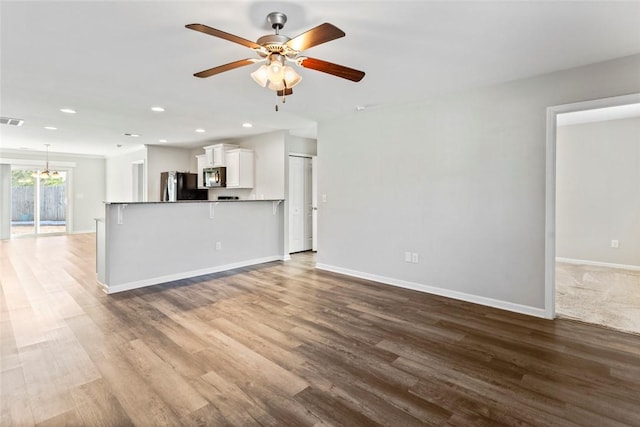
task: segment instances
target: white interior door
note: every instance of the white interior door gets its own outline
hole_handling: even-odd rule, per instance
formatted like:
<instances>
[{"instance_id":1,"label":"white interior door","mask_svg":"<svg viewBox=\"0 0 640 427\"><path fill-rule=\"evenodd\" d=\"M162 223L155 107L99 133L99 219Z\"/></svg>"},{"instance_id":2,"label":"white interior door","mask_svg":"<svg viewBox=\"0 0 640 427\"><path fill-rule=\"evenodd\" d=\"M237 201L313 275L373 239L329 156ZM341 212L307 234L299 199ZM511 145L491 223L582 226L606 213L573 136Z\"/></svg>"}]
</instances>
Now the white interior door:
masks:
<instances>
[{"instance_id":1,"label":"white interior door","mask_svg":"<svg viewBox=\"0 0 640 427\"><path fill-rule=\"evenodd\" d=\"M317 204L317 157L315 156L311 158L312 176L312 234L311 236L312 240L312 250L317 252Z\"/></svg>"},{"instance_id":2,"label":"white interior door","mask_svg":"<svg viewBox=\"0 0 640 427\"><path fill-rule=\"evenodd\" d=\"M311 193L312 169L311 159L302 157L290 156L289 161L289 247L290 253L304 251L312 249L312 195Z\"/></svg>"},{"instance_id":3,"label":"white interior door","mask_svg":"<svg viewBox=\"0 0 640 427\"><path fill-rule=\"evenodd\" d=\"M304 220L303 229L304 246L303 251L312 250L313 244L313 212L312 189L312 158L303 158L304 164L304 183L303 187L304 197L304 212L303 210Z\"/></svg>"}]
</instances>

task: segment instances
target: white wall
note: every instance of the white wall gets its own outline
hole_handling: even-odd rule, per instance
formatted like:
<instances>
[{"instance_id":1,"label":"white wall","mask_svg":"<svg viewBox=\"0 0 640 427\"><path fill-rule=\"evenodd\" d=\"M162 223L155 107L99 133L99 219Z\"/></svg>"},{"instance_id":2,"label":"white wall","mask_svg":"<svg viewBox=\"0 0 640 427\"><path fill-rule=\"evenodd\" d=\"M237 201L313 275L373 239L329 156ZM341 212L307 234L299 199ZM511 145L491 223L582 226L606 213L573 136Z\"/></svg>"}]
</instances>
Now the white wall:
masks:
<instances>
[{"instance_id":1,"label":"white wall","mask_svg":"<svg viewBox=\"0 0 640 427\"><path fill-rule=\"evenodd\" d=\"M9 239L11 234L11 164L0 164L0 239Z\"/></svg>"},{"instance_id":2,"label":"white wall","mask_svg":"<svg viewBox=\"0 0 640 427\"><path fill-rule=\"evenodd\" d=\"M322 267L501 307L543 316L545 299L545 182L546 108L550 106L640 92L640 55L457 94L409 106L359 112L347 117L321 122L318 129L319 193L327 195L327 203L319 203L319 234L318 265ZM404 262L404 251L419 253L419 264Z\"/></svg>"},{"instance_id":3,"label":"white wall","mask_svg":"<svg viewBox=\"0 0 640 427\"><path fill-rule=\"evenodd\" d=\"M234 140L229 143L240 145L240 147L254 150L254 157L255 173L254 178L255 186L253 190L233 190L229 189L219 190L213 190L216 194L233 195L237 195L242 198L271 199L285 199L285 163L284 159L285 147L285 137L283 131L277 131Z\"/></svg>"},{"instance_id":4,"label":"white wall","mask_svg":"<svg viewBox=\"0 0 640 427\"><path fill-rule=\"evenodd\" d=\"M634 118L558 127L557 131L556 220L556 256L563 258L625 265L640 266L640 118ZM619 248L611 248L611 240L619 240Z\"/></svg>"},{"instance_id":5,"label":"white wall","mask_svg":"<svg viewBox=\"0 0 640 427\"><path fill-rule=\"evenodd\" d=\"M300 154L306 154L314 157L317 153L317 139L306 138L288 134L286 134L287 155L291 153Z\"/></svg>"},{"instance_id":6,"label":"white wall","mask_svg":"<svg viewBox=\"0 0 640 427\"><path fill-rule=\"evenodd\" d=\"M108 157L106 160L106 201L113 202L126 202L134 200L132 192L132 167L133 163L143 161L146 166L147 151L145 147L115 156Z\"/></svg>"},{"instance_id":7,"label":"white wall","mask_svg":"<svg viewBox=\"0 0 640 427\"><path fill-rule=\"evenodd\" d=\"M49 157L50 162L72 162L76 164L71 170L69 202L71 207L69 226L69 231L74 233L95 231L95 218L104 216L103 202L105 198L105 159L101 157L70 155L51 153ZM7 151L0 152L0 157L14 159L33 160L40 163L44 158L45 152ZM3 217L0 221L6 221Z\"/></svg>"},{"instance_id":8,"label":"white wall","mask_svg":"<svg viewBox=\"0 0 640 427\"><path fill-rule=\"evenodd\" d=\"M197 173L197 169L191 169L191 149L185 149L169 147L147 146L147 201L160 201L160 173L168 171L176 171Z\"/></svg>"}]
</instances>

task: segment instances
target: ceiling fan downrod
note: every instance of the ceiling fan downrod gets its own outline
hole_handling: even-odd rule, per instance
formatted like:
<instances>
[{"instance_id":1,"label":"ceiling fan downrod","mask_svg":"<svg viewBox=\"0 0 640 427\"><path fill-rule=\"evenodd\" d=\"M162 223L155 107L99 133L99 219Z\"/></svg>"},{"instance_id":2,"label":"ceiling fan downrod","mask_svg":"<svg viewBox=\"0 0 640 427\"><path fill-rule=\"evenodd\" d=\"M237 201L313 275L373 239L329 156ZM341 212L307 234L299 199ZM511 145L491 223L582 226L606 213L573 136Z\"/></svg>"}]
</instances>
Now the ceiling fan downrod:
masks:
<instances>
[{"instance_id":1,"label":"ceiling fan downrod","mask_svg":"<svg viewBox=\"0 0 640 427\"><path fill-rule=\"evenodd\" d=\"M283 28L287 20L287 16L281 12L272 12L267 15L267 20L275 31L275 35L279 35L279 31Z\"/></svg>"}]
</instances>

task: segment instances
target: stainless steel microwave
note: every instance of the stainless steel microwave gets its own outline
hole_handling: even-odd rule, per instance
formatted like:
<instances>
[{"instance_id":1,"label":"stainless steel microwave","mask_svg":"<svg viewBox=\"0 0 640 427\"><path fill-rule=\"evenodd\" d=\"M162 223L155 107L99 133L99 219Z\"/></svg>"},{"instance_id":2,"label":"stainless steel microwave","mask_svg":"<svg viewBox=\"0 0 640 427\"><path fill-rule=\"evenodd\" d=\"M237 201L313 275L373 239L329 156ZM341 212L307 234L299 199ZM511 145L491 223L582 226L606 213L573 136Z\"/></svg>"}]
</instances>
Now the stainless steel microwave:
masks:
<instances>
[{"instance_id":1,"label":"stainless steel microwave","mask_svg":"<svg viewBox=\"0 0 640 427\"><path fill-rule=\"evenodd\" d=\"M212 168L207 168L203 169L203 182L205 187L209 188L222 187L226 187L226 167L214 167Z\"/></svg>"}]
</instances>

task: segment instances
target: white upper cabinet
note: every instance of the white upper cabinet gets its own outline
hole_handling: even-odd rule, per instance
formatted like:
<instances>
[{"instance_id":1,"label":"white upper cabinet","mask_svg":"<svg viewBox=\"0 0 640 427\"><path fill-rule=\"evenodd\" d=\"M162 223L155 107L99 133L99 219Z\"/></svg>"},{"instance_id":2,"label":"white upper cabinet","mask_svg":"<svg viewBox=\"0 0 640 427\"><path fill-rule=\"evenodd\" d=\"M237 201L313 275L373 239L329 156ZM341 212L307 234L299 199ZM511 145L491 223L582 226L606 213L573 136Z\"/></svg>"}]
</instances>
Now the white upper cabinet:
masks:
<instances>
[{"instance_id":1,"label":"white upper cabinet","mask_svg":"<svg viewBox=\"0 0 640 427\"><path fill-rule=\"evenodd\" d=\"M226 170L226 188L254 188L254 154L253 150L247 149L237 148L235 149L226 150L225 156Z\"/></svg>"},{"instance_id":2,"label":"white upper cabinet","mask_svg":"<svg viewBox=\"0 0 640 427\"><path fill-rule=\"evenodd\" d=\"M205 167L209 167L226 166L226 151L230 149L235 149L238 147L237 145L220 143L222 144L217 144L203 147L205 151L206 160L204 166Z\"/></svg>"}]
</instances>

